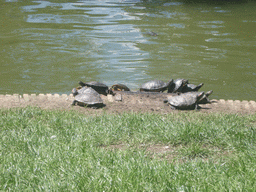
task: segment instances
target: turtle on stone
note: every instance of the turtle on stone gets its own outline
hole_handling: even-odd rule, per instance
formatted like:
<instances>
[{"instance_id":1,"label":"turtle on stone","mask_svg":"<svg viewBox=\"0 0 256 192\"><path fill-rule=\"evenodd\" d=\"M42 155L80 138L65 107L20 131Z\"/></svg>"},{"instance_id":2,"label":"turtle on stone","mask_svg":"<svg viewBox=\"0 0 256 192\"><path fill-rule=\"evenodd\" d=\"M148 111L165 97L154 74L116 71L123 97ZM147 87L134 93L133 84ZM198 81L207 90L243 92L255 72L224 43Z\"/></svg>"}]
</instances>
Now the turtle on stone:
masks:
<instances>
[{"instance_id":1,"label":"turtle on stone","mask_svg":"<svg viewBox=\"0 0 256 192\"><path fill-rule=\"evenodd\" d=\"M166 90L166 89L170 90L168 89L173 89L174 85L173 83L173 79L172 79L166 83L160 80L154 80L147 82L143 84L142 85L140 89L140 91L149 92L162 92Z\"/></svg>"},{"instance_id":2,"label":"turtle on stone","mask_svg":"<svg viewBox=\"0 0 256 192\"><path fill-rule=\"evenodd\" d=\"M130 91L130 90L126 85L122 84L115 84L111 86L110 90L115 91Z\"/></svg>"},{"instance_id":3,"label":"turtle on stone","mask_svg":"<svg viewBox=\"0 0 256 192\"><path fill-rule=\"evenodd\" d=\"M85 86L90 87L92 88L100 94L107 95L109 92L108 86L102 83L95 81L90 81L92 82L85 83L81 81L79 81L79 86L80 84L83 88Z\"/></svg>"},{"instance_id":4,"label":"turtle on stone","mask_svg":"<svg viewBox=\"0 0 256 192\"><path fill-rule=\"evenodd\" d=\"M76 104L81 106L85 106L95 108L99 108L104 106L103 101L100 96L100 94L90 87L84 87L79 90L78 91L75 87L72 91L73 94L75 98L73 102L72 101L72 105L76 105Z\"/></svg>"},{"instance_id":5,"label":"turtle on stone","mask_svg":"<svg viewBox=\"0 0 256 192\"><path fill-rule=\"evenodd\" d=\"M201 83L199 85L189 84L190 83L187 84L184 86L183 87L181 90L182 93L190 92L197 91L205 84Z\"/></svg>"},{"instance_id":6,"label":"turtle on stone","mask_svg":"<svg viewBox=\"0 0 256 192\"><path fill-rule=\"evenodd\" d=\"M174 80L174 83L175 85L173 89L169 89L168 92L169 93L174 93L181 92L184 86L186 86L187 83L188 85L188 80L179 78L179 79Z\"/></svg>"},{"instance_id":7,"label":"turtle on stone","mask_svg":"<svg viewBox=\"0 0 256 192\"><path fill-rule=\"evenodd\" d=\"M197 109L198 108L198 104L199 100L203 97L204 93L205 92L194 92L191 94L189 94L193 92L189 92L190 93L186 93L176 96L168 97L168 100L164 100L164 102L169 104L172 109L189 110ZM195 93L197 94L194 94Z\"/></svg>"}]
</instances>

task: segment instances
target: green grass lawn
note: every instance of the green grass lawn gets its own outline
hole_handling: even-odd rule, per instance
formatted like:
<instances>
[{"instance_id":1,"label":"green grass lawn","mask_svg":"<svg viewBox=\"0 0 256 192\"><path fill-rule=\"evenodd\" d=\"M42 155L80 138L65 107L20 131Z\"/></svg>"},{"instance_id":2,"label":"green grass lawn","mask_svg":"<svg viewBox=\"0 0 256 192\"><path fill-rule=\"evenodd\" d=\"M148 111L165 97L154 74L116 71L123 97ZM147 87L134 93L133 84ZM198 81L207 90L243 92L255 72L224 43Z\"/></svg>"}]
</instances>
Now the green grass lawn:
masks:
<instances>
[{"instance_id":1,"label":"green grass lawn","mask_svg":"<svg viewBox=\"0 0 256 192\"><path fill-rule=\"evenodd\" d=\"M158 191L256 191L256 115L245 115L205 114L194 112L185 112L165 115L149 114L135 114L88 116L75 112L42 110L38 108L29 108L0 110L0 132L1 136L0 153L0 191ZM161 150L167 145L169 150ZM156 151L149 150L153 147L157 148Z\"/></svg>"}]
</instances>

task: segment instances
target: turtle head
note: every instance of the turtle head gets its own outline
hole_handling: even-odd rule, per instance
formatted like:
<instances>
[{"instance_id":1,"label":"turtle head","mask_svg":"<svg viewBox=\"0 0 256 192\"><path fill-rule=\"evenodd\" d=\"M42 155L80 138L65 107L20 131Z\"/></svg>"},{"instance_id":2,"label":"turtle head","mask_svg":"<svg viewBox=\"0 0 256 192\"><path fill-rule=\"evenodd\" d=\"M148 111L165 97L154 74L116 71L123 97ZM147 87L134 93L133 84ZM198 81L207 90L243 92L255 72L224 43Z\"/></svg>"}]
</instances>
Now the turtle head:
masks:
<instances>
[{"instance_id":1,"label":"turtle head","mask_svg":"<svg viewBox=\"0 0 256 192\"><path fill-rule=\"evenodd\" d=\"M207 97L213 93L213 90L211 90L205 93L205 94Z\"/></svg>"},{"instance_id":2,"label":"turtle head","mask_svg":"<svg viewBox=\"0 0 256 192\"><path fill-rule=\"evenodd\" d=\"M187 85L189 81L186 79L182 79L182 86L183 86Z\"/></svg>"},{"instance_id":3,"label":"turtle head","mask_svg":"<svg viewBox=\"0 0 256 192\"><path fill-rule=\"evenodd\" d=\"M82 86L83 87L87 85L83 82L81 81L80 80L78 84Z\"/></svg>"},{"instance_id":4,"label":"turtle head","mask_svg":"<svg viewBox=\"0 0 256 192\"><path fill-rule=\"evenodd\" d=\"M206 94L203 92L199 92L197 95L197 101L198 101Z\"/></svg>"},{"instance_id":5,"label":"turtle head","mask_svg":"<svg viewBox=\"0 0 256 192\"><path fill-rule=\"evenodd\" d=\"M113 91L112 87L106 91L108 95L109 94L110 94L114 96L115 94Z\"/></svg>"},{"instance_id":6,"label":"turtle head","mask_svg":"<svg viewBox=\"0 0 256 192\"><path fill-rule=\"evenodd\" d=\"M203 83L201 83L197 86L200 87L201 87L205 84Z\"/></svg>"},{"instance_id":7,"label":"turtle head","mask_svg":"<svg viewBox=\"0 0 256 192\"><path fill-rule=\"evenodd\" d=\"M168 93L172 93L173 92L175 88L175 84L173 79L172 79L168 81L167 86L167 91Z\"/></svg>"},{"instance_id":8,"label":"turtle head","mask_svg":"<svg viewBox=\"0 0 256 192\"><path fill-rule=\"evenodd\" d=\"M172 83L173 85L174 80L173 82L173 79L172 79L168 81L167 86L169 87Z\"/></svg>"},{"instance_id":9,"label":"turtle head","mask_svg":"<svg viewBox=\"0 0 256 192\"><path fill-rule=\"evenodd\" d=\"M72 91L73 96L75 96L79 93L78 92L77 88L73 88Z\"/></svg>"},{"instance_id":10,"label":"turtle head","mask_svg":"<svg viewBox=\"0 0 256 192\"><path fill-rule=\"evenodd\" d=\"M204 84L205 83L201 83L196 87L195 91L198 91Z\"/></svg>"}]
</instances>

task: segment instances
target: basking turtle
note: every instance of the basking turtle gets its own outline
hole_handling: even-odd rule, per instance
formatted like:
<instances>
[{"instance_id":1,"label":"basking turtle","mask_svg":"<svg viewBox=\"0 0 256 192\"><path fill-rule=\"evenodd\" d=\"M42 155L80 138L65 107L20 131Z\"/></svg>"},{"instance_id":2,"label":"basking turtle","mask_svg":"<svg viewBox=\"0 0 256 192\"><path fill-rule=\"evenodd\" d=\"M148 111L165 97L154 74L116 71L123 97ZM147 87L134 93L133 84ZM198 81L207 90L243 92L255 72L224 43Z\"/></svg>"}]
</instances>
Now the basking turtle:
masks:
<instances>
[{"instance_id":1,"label":"basking turtle","mask_svg":"<svg viewBox=\"0 0 256 192\"><path fill-rule=\"evenodd\" d=\"M197 91L205 84L201 83L199 85L189 84L190 83L187 84L183 87L181 91L182 93L189 92Z\"/></svg>"},{"instance_id":2,"label":"basking turtle","mask_svg":"<svg viewBox=\"0 0 256 192\"><path fill-rule=\"evenodd\" d=\"M172 78L168 83L166 83L160 80L154 80L147 82L143 84L142 85L140 89L140 91L151 92L162 92L166 90L167 88L169 91L170 87L174 87L173 80Z\"/></svg>"},{"instance_id":3,"label":"basking turtle","mask_svg":"<svg viewBox=\"0 0 256 192\"><path fill-rule=\"evenodd\" d=\"M168 93L174 93L181 92L181 91L186 84L188 84L188 80L184 79L177 79L174 81L175 87L172 89L168 90Z\"/></svg>"},{"instance_id":4,"label":"basking turtle","mask_svg":"<svg viewBox=\"0 0 256 192\"><path fill-rule=\"evenodd\" d=\"M130 91L130 90L126 85L122 84L115 84L111 86L110 90L115 91Z\"/></svg>"},{"instance_id":5,"label":"basking turtle","mask_svg":"<svg viewBox=\"0 0 256 192\"><path fill-rule=\"evenodd\" d=\"M90 107L95 108L103 107L103 101L100 96L100 94L90 87L83 87L82 89L78 90L75 88L72 90L73 95L75 96L75 100L73 101L72 105L77 105L75 104L82 106L86 106Z\"/></svg>"},{"instance_id":6,"label":"basking turtle","mask_svg":"<svg viewBox=\"0 0 256 192\"><path fill-rule=\"evenodd\" d=\"M85 83L81 81L79 81L79 85L83 86L83 87L85 86L90 87L92 88L100 94L107 95L109 92L108 86L102 83L96 81L92 81L87 83Z\"/></svg>"},{"instance_id":7,"label":"basking turtle","mask_svg":"<svg viewBox=\"0 0 256 192\"><path fill-rule=\"evenodd\" d=\"M192 93L194 94L186 93L176 96L168 97L168 100L164 100L165 104L167 101L172 109L189 110L196 109L198 108L198 104L199 100L203 97L204 93L205 92L194 92ZM193 93L198 93L196 94Z\"/></svg>"}]
</instances>

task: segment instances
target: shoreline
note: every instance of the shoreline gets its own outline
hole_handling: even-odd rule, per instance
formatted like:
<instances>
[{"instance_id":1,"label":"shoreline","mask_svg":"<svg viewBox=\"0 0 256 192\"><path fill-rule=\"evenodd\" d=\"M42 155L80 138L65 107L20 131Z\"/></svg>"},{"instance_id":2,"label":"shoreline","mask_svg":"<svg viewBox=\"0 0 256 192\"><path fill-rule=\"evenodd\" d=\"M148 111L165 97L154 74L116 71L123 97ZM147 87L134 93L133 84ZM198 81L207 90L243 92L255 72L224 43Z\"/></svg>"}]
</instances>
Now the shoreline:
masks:
<instances>
[{"instance_id":1,"label":"shoreline","mask_svg":"<svg viewBox=\"0 0 256 192\"><path fill-rule=\"evenodd\" d=\"M130 93L126 92L121 92L117 91L115 96L109 95L105 96L103 95L101 96L105 105L105 107L98 109L94 109L77 106L72 106L71 104L74 99L72 94L46 94L22 94L24 95L16 94L0 94L0 108L13 108L31 106L39 107L43 109L56 109L73 110L77 110L86 113L117 113L119 114L123 112L152 112L164 114L174 112L179 112L182 110L173 110L166 104L163 101L166 97L174 94L162 93L158 93L134 92ZM195 111L208 113L215 112L233 113L250 114L256 114L256 101L241 100L237 100L211 99L211 103L207 104L200 104L200 109Z\"/></svg>"}]
</instances>

